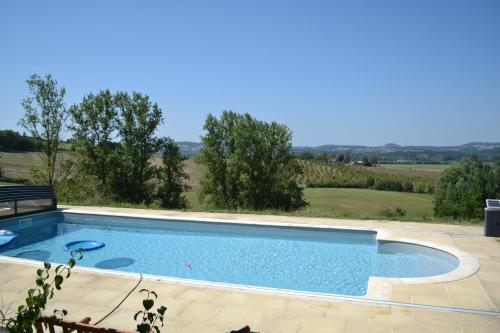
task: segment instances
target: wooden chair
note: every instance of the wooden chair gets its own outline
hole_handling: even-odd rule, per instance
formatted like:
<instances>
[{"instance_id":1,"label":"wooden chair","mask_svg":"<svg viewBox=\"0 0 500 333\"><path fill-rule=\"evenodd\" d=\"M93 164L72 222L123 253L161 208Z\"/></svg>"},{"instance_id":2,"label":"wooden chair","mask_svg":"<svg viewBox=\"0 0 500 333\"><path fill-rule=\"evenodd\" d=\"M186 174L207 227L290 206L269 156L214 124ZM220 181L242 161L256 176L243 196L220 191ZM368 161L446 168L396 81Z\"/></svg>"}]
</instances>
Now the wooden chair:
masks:
<instances>
[{"instance_id":1,"label":"wooden chair","mask_svg":"<svg viewBox=\"0 0 500 333\"><path fill-rule=\"evenodd\" d=\"M37 321L36 325L36 329L37 333L45 333L44 328L46 326L50 333L55 333L55 327L61 327L63 333L69 333L75 331L78 333L135 333L129 331L119 330L108 328L104 328L90 325L91 318L87 317L77 322L70 321L64 320L59 321L52 318L46 317L42 317Z\"/></svg>"}]
</instances>

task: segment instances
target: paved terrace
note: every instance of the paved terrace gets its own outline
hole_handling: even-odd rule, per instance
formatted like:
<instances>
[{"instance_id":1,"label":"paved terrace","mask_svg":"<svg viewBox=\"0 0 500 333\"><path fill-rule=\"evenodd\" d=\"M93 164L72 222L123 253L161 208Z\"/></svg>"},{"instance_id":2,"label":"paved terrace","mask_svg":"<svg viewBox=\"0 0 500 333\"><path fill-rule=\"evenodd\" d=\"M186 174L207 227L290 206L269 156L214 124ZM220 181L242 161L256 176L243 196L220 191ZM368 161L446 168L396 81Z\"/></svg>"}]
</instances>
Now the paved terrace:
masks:
<instances>
[{"instance_id":1,"label":"paved terrace","mask_svg":"<svg viewBox=\"0 0 500 333\"><path fill-rule=\"evenodd\" d=\"M482 237L482 227L406 222L350 220L275 216L180 212L133 209L84 207L66 207L80 210L215 219L339 226L349 226L385 229L395 235L455 247L476 257L480 263L480 270L469 277L450 282L412 285L392 285L380 300L324 299L201 286L177 282L158 281L145 278L136 289L146 288L155 290L159 295L159 303L168 306L166 326L161 332L225 332L249 324L254 331L265 332L435 332L500 332L500 239ZM63 286L63 291L57 294L50 308L66 308L69 312L69 319L77 320L90 315L94 323L115 307L138 282L138 277L122 277L106 274L77 270ZM10 304L11 313L24 300L27 289L34 285L35 271L34 266L0 260L0 303L4 308ZM110 327L134 330L133 314L141 307L142 296L135 292L113 313L99 325Z\"/></svg>"}]
</instances>

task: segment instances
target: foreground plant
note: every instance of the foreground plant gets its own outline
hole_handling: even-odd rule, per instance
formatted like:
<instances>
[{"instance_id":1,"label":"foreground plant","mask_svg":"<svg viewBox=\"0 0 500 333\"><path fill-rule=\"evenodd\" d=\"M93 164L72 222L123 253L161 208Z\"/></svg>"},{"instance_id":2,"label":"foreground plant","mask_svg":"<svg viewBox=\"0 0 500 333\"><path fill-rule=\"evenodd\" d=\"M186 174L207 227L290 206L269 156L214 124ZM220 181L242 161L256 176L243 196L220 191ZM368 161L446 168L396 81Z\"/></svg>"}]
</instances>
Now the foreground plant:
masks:
<instances>
[{"instance_id":1,"label":"foreground plant","mask_svg":"<svg viewBox=\"0 0 500 333\"><path fill-rule=\"evenodd\" d=\"M144 308L143 310L137 312L134 316L134 320L137 321L140 315L140 321L137 325L136 331L142 333L148 333L153 331L153 328L156 333L160 333L160 327L164 327L164 316L167 308L163 305L156 309L156 312L150 310L154 307L154 300L157 299L157 294L153 291L146 289L142 289L138 292L140 293L144 292L147 293L146 299L144 299L142 303ZM157 323L158 320L161 325L159 327Z\"/></svg>"},{"instance_id":2,"label":"foreground plant","mask_svg":"<svg viewBox=\"0 0 500 333\"><path fill-rule=\"evenodd\" d=\"M26 299L26 304L19 306L15 317L1 320L6 324L7 330L11 333L32 333L37 320L41 317L42 313L45 309L48 301L53 298L56 290L60 290L64 280L70 277L72 268L76 265L76 260L80 260L83 257L79 251L71 251L71 257L65 265L59 265L55 268L54 273L51 271L52 266L48 261L44 262L44 267L37 270L36 287L28 289L28 295ZM54 310L53 319L61 319L67 314L67 310Z\"/></svg>"}]
</instances>

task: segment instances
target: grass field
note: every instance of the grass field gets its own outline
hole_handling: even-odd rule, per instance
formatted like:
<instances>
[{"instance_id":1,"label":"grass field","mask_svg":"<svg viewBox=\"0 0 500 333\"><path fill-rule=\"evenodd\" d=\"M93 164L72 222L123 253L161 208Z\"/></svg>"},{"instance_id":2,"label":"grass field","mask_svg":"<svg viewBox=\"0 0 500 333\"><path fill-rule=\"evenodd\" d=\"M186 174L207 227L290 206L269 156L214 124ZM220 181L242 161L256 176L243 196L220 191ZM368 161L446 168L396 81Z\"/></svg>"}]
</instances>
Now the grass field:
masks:
<instances>
[{"instance_id":1,"label":"grass field","mask_svg":"<svg viewBox=\"0 0 500 333\"><path fill-rule=\"evenodd\" d=\"M310 202L310 206L294 213L291 215L306 216L369 219L388 219L422 221L427 221L432 220L432 195L425 194L379 191L364 189L320 188L309 188L304 191L306 200ZM189 192L185 194L188 200L189 210L198 211L210 210L210 208L203 205L198 201L198 194L194 192ZM397 207L406 210L407 216L395 216L387 213L393 211ZM267 212L272 214L277 212Z\"/></svg>"},{"instance_id":2,"label":"grass field","mask_svg":"<svg viewBox=\"0 0 500 333\"><path fill-rule=\"evenodd\" d=\"M4 170L6 177L15 178L29 178L29 168L32 166L37 166L41 165L42 161L42 152L0 152L0 165ZM74 158L74 153L70 151L64 151L60 156L66 159L70 158Z\"/></svg>"}]
</instances>

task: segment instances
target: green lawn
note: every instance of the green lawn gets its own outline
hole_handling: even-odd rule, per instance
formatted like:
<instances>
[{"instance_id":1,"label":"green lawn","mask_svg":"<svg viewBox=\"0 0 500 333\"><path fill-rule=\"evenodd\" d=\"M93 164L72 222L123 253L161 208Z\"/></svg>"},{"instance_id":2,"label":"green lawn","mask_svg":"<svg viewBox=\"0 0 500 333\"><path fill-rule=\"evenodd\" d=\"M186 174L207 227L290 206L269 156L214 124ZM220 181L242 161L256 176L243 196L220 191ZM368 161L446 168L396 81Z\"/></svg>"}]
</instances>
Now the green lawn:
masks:
<instances>
[{"instance_id":1,"label":"green lawn","mask_svg":"<svg viewBox=\"0 0 500 333\"><path fill-rule=\"evenodd\" d=\"M310 202L310 206L306 209L311 215L368 218L390 218L388 211L401 208L407 211L407 218L419 220L422 219L430 219L433 212L432 195L428 194L406 193L400 192L380 191L365 189L333 188L309 188L305 190L305 198Z\"/></svg>"},{"instance_id":2,"label":"green lawn","mask_svg":"<svg viewBox=\"0 0 500 333\"><path fill-rule=\"evenodd\" d=\"M310 206L302 210L292 213L292 215L305 216L374 219L388 219L403 220L426 221L432 220L432 195L411 193L380 191L364 189L320 188L309 188L304 191L306 200L310 202ZM208 210L198 202L197 193L189 192L186 195L189 205L189 210L198 211ZM406 210L407 215L403 217L399 216L393 216L389 213L397 207ZM280 212L267 212L266 213L276 214Z\"/></svg>"}]
</instances>

